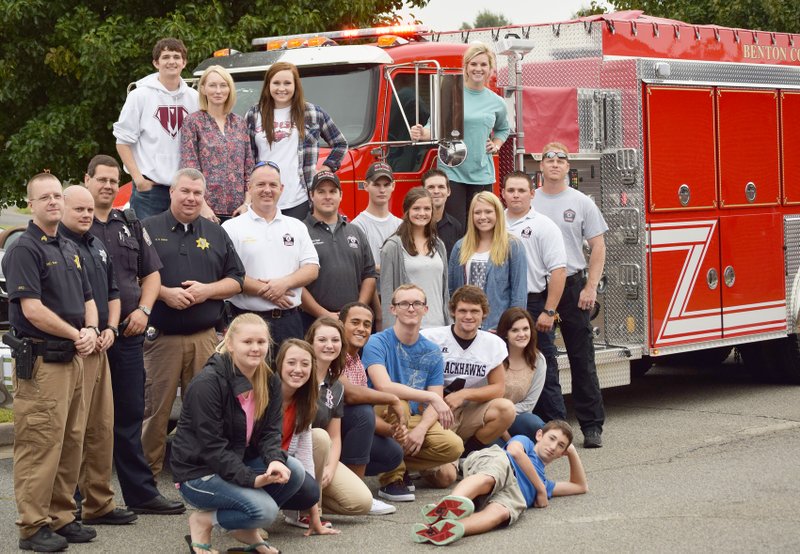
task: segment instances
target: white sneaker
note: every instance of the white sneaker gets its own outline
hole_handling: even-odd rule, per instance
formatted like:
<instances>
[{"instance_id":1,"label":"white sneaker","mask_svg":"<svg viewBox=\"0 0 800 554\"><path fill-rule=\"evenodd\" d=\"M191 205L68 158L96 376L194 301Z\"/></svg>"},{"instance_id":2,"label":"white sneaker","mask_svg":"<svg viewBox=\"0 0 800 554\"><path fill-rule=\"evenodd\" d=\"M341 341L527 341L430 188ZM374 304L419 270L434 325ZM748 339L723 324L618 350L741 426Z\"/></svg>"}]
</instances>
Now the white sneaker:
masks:
<instances>
[{"instance_id":1,"label":"white sneaker","mask_svg":"<svg viewBox=\"0 0 800 554\"><path fill-rule=\"evenodd\" d=\"M370 515L386 515L391 514L396 512L397 510L396 506L386 503L378 499L373 498L372 503L372 507L368 513Z\"/></svg>"}]
</instances>

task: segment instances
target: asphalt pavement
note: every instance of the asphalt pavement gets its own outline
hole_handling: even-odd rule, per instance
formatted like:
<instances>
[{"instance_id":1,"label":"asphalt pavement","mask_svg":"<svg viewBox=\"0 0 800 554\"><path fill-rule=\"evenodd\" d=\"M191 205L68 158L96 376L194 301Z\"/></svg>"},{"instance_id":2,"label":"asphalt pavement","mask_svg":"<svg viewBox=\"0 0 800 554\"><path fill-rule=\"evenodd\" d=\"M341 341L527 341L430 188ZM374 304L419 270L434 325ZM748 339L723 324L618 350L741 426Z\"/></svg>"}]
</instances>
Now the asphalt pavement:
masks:
<instances>
[{"instance_id":1,"label":"asphalt pavement","mask_svg":"<svg viewBox=\"0 0 800 554\"><path fill-rule=\"evenodd\" d=\"M628 386L604 391L607 414L603 449L579 451L587 472L590 490L587 495L553 499L547 509L529 509L514 527L464 539L447 547L448 551L479 552L756 552L800 552L800 390L797 386L755 384L741 367L731 361L716 369L656 367L644 378ZM412 524L420 521L419 506L437 499L443 492L425 488L418 482L416 503L398 503L398 512L389 516L329 517L342 535L305 538L300 530L277 521L269 531L272 543L284 552L426 552L438 547L414 544L410 537ZM184 516L141 516L136 524L122 527L97 526L98 538L89 544L70 546L69 553L186 552L183 536L189 531ZM16 552L17 539L10 459L0 460L0 552ZM567 462L558 460L547 471L550 478L567 479ZM212 543L223 552L236 542L216 531ZM170 497L178 496L167 475L159 478L161 490ZM374 478L367 481L375 491Z\"/></svg>"}]
</instances>

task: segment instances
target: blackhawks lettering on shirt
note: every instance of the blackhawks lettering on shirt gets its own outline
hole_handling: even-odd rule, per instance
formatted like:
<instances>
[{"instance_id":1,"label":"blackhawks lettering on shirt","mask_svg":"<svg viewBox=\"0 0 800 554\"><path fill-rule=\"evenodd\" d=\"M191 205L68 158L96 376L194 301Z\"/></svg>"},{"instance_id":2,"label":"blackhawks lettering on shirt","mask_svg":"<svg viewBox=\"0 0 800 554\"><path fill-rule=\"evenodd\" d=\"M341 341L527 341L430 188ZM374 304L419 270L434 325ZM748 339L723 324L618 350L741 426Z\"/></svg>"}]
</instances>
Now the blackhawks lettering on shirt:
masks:
<instances>
[{"instance_id":1,"label":"blackhawks lettering on shirt","mask_svg":"<svg viewBox=\"0 0 800 554\"><path fill-rule=\"evenodd\" d=\"M457 378L464 378L466 388L480 387L488 384L487 378L491 371L501 364L507 356L507 348L505 342L494 334L484 331L479 331L470 345L464 350L455 339L451 326L446 326L422 330L421 334L440 347L444 361L444 386L448 385Z\"/></svg>"}]
</instances>

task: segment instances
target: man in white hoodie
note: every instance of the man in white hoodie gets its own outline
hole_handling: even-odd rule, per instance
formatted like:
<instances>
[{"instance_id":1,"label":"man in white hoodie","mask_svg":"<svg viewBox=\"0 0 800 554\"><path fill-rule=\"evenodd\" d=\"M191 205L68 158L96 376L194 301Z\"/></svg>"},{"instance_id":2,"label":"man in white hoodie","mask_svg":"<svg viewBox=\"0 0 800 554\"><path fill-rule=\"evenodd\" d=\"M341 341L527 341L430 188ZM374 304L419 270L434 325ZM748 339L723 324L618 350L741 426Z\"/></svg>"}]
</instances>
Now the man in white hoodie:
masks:
<instances>
[{"instance_id":1,"label":"man in white hoodie","mask_svg":"<svg viewBox=\"0 0 800 554\"><path fill-rule=\"evenodd\" d=\"M137 81L135 89L128 95L117 122L112 126L117 142L117 149L126 171L132 176L133 184L130 203L140 220L170 208L169 184L179 168L180 152L180 131L185 117L198 110L198 92L183 81L181 74L187 63L187 50L182 41L174 38L165 38L158 41L153 49L153 65L158 71Z\"/></svg>"}]
</instances>

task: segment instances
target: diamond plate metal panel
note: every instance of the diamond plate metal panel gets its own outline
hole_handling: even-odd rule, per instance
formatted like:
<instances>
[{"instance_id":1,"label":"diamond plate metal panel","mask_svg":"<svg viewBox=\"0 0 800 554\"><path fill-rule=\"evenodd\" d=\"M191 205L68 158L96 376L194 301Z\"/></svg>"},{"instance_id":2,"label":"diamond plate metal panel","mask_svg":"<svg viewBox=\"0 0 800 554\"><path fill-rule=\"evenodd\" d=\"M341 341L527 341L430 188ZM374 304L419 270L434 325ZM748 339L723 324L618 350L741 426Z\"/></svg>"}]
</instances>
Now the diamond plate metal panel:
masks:
<instances>
[{"instance_id":1,"label":"diamond plate metal panel","mask_svg":"<svg viewBox=\"0 0 800 554\"><path fill-rule=\"evenodd\" d=\"M797 324L796 315L800 306L800 276L798 273L800 270L800 217L796 216L784 216L784 233L786 281L787 319L787 327L790 332L795 332Z\"/></svg>"},{"instance_id":2,"label":"diamond plate metal panel","mask_svg":"<svg viewBox=\"0 0 800 554\"><path fill-rule=\"evenodd\" d=\"M602 389L613 387L622 386L630 384L630 361L626 358L616 358L612 360L596 360L596 366L599 383ZM559 381L563 394L569 394L572 392L571 375L568 365L568 361L565 355L559 357Z\"/></svg>"},{"instance_id":3,"label":"diamond plate metal panel","mask_svg":"<svg viewBox=\"0 0 800 554\"><path fill-rule=\"evenodd\" d=\"M639 73L642 79L648 82L671 84L675 83L686 84L710 84L723 86L727 85L742 86L751 85L788 88L800 88L800 67L777 66L754 64L688 62L684 61L651 59L638 59ZM663 79L656 75L656 63L669 63L670 73L669 78Z\"/></svg>"}]
</instances>

